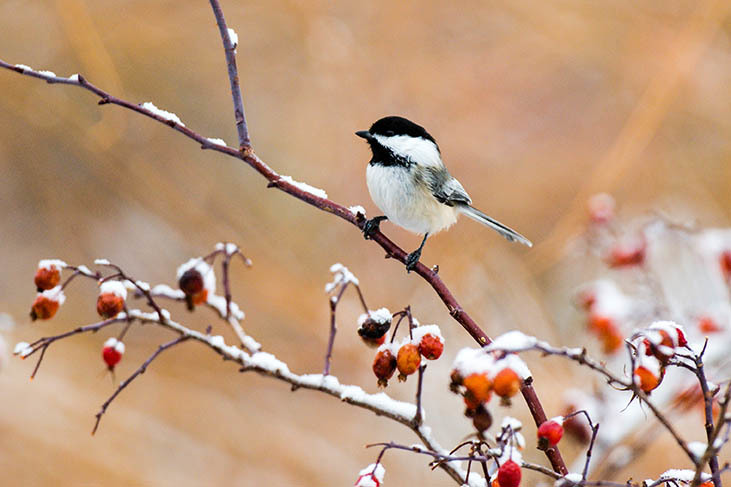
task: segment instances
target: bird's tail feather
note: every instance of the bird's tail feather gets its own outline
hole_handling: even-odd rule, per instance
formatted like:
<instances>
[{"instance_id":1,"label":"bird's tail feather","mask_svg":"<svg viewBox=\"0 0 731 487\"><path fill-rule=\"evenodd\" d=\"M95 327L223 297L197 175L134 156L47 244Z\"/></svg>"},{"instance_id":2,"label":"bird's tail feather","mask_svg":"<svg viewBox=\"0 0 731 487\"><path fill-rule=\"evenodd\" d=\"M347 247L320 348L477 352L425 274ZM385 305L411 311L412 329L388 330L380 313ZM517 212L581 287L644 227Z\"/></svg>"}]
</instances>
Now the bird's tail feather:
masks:
<instances>
[{"instance_id":1,"label":"bird's tail feather","mask_svg":"<svg viewBox=\"0 0 731 487\"><path fill-rule=\"evenodd\" d=\"M517 232L488 216L472 206L466 205L459 205L458 207L459 211L472 219L489 227L496 231L509 241L513 242L513 241L521 243L529 247L532 247L532 242Z\"/></svg>"}]
</instances>

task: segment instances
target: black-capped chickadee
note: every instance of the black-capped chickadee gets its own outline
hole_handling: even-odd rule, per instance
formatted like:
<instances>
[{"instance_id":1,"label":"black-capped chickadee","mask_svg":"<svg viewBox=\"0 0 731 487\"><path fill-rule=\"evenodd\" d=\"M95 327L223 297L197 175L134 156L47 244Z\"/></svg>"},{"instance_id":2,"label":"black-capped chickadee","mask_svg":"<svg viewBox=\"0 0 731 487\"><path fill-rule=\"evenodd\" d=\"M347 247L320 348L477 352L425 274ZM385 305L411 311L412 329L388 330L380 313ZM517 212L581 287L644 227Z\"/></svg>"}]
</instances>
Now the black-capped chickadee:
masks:
<instances>
[{"instance_id":1,"label":"black-capped chickadee","mask_svg":"<svg viewBox=\"0 0 731 487\"><path fill-rule=\"evenodd\" d=\"M369 130L355 133L368 141L373 155L367 168L366 176L368 189L373 201L385 215L376 217L367 221L363 230L366 238L379 227L380 222L387 219L411 232L424 236L419 248L407 256L406 268L408 272L416 266L428 236L450 227L461 213L495 230L509 241L516 241L531 247L532 243L523 236L471 206L471 199L459 181L450 175L442 161L439 148L433 137L422 127L402 117L388 116L376 121Z\"/></svg>"}]
</instances>

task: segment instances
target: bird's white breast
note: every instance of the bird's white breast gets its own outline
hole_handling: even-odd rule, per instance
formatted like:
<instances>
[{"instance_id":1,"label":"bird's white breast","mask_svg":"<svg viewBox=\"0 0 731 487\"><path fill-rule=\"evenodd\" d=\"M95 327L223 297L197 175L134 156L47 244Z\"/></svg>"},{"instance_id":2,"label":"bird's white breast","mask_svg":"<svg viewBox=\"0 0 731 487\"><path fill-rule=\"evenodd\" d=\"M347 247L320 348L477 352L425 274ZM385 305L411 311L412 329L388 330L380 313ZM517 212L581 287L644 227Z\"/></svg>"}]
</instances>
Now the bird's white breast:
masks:
<instances>
[{"instance_id":1,"label":"bird's white breast","mask_svg":"<svg viewBox=\"0 0 731 487\"><path fill-rule=\"evenodd\" d=\"M438 202L425 185L416 183L410 172L414 170L401 166L385 166L378 164L368 164L366 177L368 188L372 199L382 212L394 223L414 233L421 234L429 233L430 235L448 227L456 221L457 214L454 208Z\"/></svg>"}]
</instances>

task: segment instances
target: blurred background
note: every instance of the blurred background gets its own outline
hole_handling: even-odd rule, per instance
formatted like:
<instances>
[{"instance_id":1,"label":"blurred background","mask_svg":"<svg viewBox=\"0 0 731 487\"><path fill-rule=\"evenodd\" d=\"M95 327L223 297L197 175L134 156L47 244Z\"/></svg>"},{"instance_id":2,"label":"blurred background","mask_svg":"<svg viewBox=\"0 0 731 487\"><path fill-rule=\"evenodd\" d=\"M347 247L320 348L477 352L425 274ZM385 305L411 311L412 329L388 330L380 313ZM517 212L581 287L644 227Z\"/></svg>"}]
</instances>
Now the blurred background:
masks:
<instances>
[{"instance_id":1,"label":"blurred background","mask_svg":"<svg viewBox=\"0 0 731 487\"><path fill-rule=\"evenodd\" d=\"M238 61L252 140L258 155L281 173L324 189L334 201L378 212L368 197L364 174L370 151L353 133L386 114L401 114L425 126L437 138L450 171L463 182L475 205L531 238L537 245L528 251L467 220L429 241L421 260L440 265L440 274L466 310L493 336L516 328L560 344L575 345L585 337L581 317L571 304L575 288L598 273L568 249L586 231L586 200L597 191L611 192L626 219L655 213L703 227L728 227L731 215L731 2L720 0L605 1L307 2L224 0L227 23L239 33ZM73 282L65 304L53 320L30 323L28 312L35 295L32 279L39 258L59 258L76 265L107 257L140 280L175 285L175 268L190 257L209 253L217 241L236 241L255 263L251 269L233 265L233 295L246 312L245 329L298 373L321 371L327 339L329 265L341 261L359 277L369 306L397 310L409 303L422 323L439 323L448 341L444 358L429 367L424 399L429 421L443 446L453 446L473 430L459 398L447 392L449 366L459 348L473 345L425 283L392 261L351 226L266 186L263 179L238 161L200 148L163 125L112 105L99 107L90 93L1 71L0 76L0 239L2 337L8 346L96 321L94 283ZM362 447L368 443L392 440L407 444L417 441L405 428L312 391L295 392L277 381L244 373L192 342L162 356L112 404L95 437L90 437L95 412L114 388L99 355L108 333L68 339L51 347L34 382L27 382L34 362L5 358L0 364L0 473L3 485L350 485L378 453ZM208 2L76 0L37 1L1 0L0 5L0 59L66 75L78 72L115 96L175 112L191 129L237 146L226 67L216 24ZM342 381L378 391L370 368L373 355L355 336L358 301L353 294L339 308L333 371ZM528 358L549 417L562 413L561 389L584 381L569 363ZM430 472L422 457L393 451L385 456L387 485L446 485L451 481L440 471ZM671 466L686 466L680 450L663 436L617 479L655 477ZM128 376L170 334L137 325L126 335L127 353L117 369L118 379ZM209 310L188 311L170 303L176 320L234 338ZM385 223L382 229L408 251L417 247L420 239ZM388 386L392 396L412 401L416 380ZM529 418L520 399L508 410L496 407L496 414ZM700 415L688 416L688 437L701 440ZM546 462L533 448L534 429L527 423L528 460ZM582 453L581 445L568 442L563 450L569 460ZM527 474L528 486L540 479Z\"/></svg>"}]
</instances>

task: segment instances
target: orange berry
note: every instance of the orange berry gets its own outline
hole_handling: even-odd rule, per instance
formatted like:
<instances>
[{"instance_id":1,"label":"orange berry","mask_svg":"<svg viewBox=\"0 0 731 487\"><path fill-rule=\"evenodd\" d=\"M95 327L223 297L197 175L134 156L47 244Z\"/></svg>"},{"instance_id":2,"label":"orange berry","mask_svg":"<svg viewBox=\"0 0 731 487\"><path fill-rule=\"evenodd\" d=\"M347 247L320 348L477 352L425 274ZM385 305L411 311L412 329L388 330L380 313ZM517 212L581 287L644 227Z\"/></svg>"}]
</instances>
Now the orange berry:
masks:
<instances>
[{"instance_id":1,"label":"orange berry","mask_svg":"<svg viewBox=\"0 0 731 487\"><path fill-rule=\"evenodd\" d=\"M469 397L473 402L480 403L489 402L491 395L491 389L492 385L486 374L482 373L474 373L463 379L463 384L466 390L465 398Z\"/></svg>"},{"instance_id":2,"label":"orange berry","mask_svg":"<svg viewBox=\"0 0 731 487\"><path fill-rule=\"evenodd\" d=\"M105 318L112 318L121 312L124 308L124 300L122 297L112 293L103 293L98 296L96 308L99 315Z\"/></svg>"},{"instance_id":3,"label":"orange berry","mask_svg":"<svg viewBox=\"0 0 731 487\"><path fill-rule=\"evenodd\" d=\"M657 388L661 381L660 377L658 377L651 371L647 368L643 366L638 366L634 372L635 381L640 387L644 392L648 393Z\"/></svg>"},{"instance_id":4,"label":"orange berry","mask_svg":"<svg viewBox=\"0 0 731 487\"><path fill-rule=\"evenodd\" d=\"M603 333L600 333L600 340L602 344L603 352L606 354L610 354L614 353L619 350L624 342L624 336L613 326L604 331Z\"/></svg>"},{"instance_id":5,"label":"orange berry","mask_svg":"<svg viewBox=\"0 0 731 487\"><path fill-rule=\"evenodd\" d=\"M421 363L421 356L418 347L412 343L408 343L402 346L401 346L397 354L397 367L399 371L399 381L405 381L407 376L413 374L419 367Z\"/></svg>"},{"instance_id":6,"label":"orange berry","mask_svg":"<svg viewBox=\"0 0 731 487\"><path fill-rule=\"evenodd\" d=\"M36 273L34 278L34 282L39 292L51 289L55 287L59 284L61 276L60 270L56 266L52 267L47 267L39 268Z\"/></svg>"},{"instance_id":7,"label":"orange berry","mask_svg":"<svg viewBox=\"0 0 731 487\"><path fill-rule=\"evenodd\" d=\"M698 323L698 326L701 332L705 334L718 332L723 329L711 318L706 316L701 318Z\"/></svg>"},{"instance_id":8,"label":"orange berry","mask_svg":"<svg viewBox=\"0 0 731 487\"><path fill-rule=\"evenodd\" d=\"M591 314L589 317L589 329L599 334L603 333L612 328L616 328L611 318L606 317L601 315Z\"/></svg>"},{"instance_id":9,"label":"orange berry","mask_svg":"<svg viewBox=\"0 0 731 487\"><path fill-rule=\"evenodd\" d=\"M56 313L60 305L59 301L53 300L42 294L35 299L30 314L32 320L40 319L45 320L52 318Z\"/></svg>"},{"instance_id":10,"label":"orange berry","mask_svg":"<svg viewBox=\"0 0 731 487\"><path fill-rule=\"evenodd\" d=\"M495 377L493 383L493 389L497 395L503 398L510 398L519 392L522 384L522 381L516 372L509 368L503 368Z\"/></svg>"}]
</instances>

